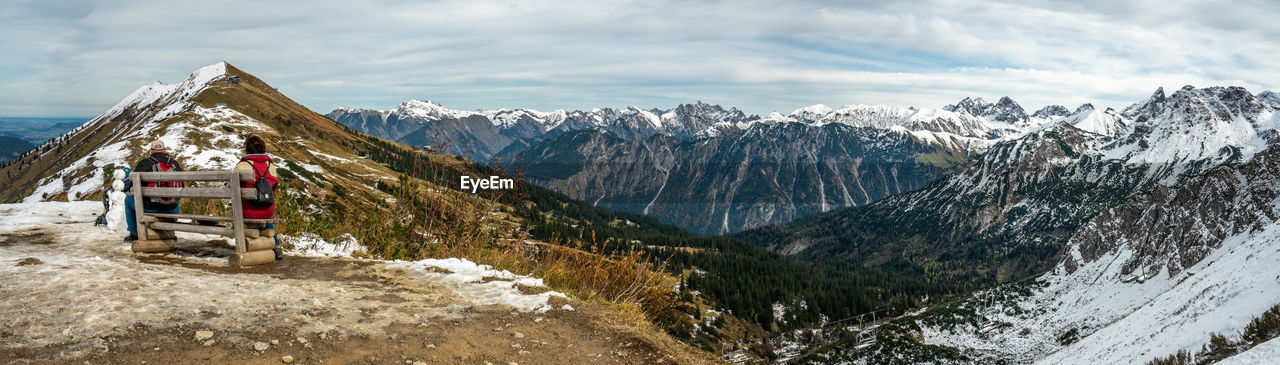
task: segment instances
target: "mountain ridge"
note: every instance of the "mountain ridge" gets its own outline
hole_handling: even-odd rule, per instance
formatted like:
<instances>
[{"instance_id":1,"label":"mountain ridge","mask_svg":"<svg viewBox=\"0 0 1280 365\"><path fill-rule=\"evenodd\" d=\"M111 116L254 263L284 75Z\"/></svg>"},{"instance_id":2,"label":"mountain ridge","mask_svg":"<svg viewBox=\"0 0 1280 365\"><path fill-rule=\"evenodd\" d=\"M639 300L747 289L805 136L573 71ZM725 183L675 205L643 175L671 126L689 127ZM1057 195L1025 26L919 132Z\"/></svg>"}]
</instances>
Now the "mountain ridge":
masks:
<instances>
[{"instance_id":1,"label":"mountain ridge","mask_svg":"<svg viewBox=\"0 0 1280 365\"><path fill-rule=\"evenodd\" d=\"M1113 134L1124 127L1123 117L1107 114L1090 118L1073 114L1043 118L1027 116L1012 99L1006 97L992 105L970 97L961 101L983 106L977 111L991 117L1010 114L1013 122L993 121L960 108L929 109L850 104L836 109L819 104L797 109L788 115L775 113L762 117L699 102L664 110L635 108L546 113L526 110L451 111L434 102L405 102L395 109L378 111L339 108L328 116L349 126L418 146L444 146L449 153L480 159L494 158L535 172L561 169L569 165L587 163L572 143L555 140L573 131L596 130L621 139L599 147L615 153L642 145L654 147L652 136L670 137L662 148L679 150L682 155L661 158L664 166L653 166L654 156L617 155L609 164L616 167L574 167L581 176L534 174L533 182L555 189L570 197L636 213L654 213L664 220L704 234L722 234L774 223L784 223L806 213L868 203L883 196L915 189L949 172L954 165L1000 141L1014 138L1060 119L1076 117L1080 126ZM802 176L812 187L803 193L784 186L736 192L742 184L718 188L703 195L681 195L686 201L713 202L703 209L662 197L669 172L699 169L707 180L723 185L744 177L726 164L743 162L747 155L713 157L709 149L675 148L681 144L764 143L752 139L779 126L794 124L802 128L791 128L794 140L803 140L802 135L819 133L829 125L847 126L859 132L840 134L845 141L828 141L824 143L844 152L821 152L837 161L855 161L827 167L811 164ZM833 147L851 143L868 146L897 145L908 154L879 156L876 149ZM647 170L640 186L613 180L602 171L624 171L632 176ZM899 160L885 172L857 171L865 165L856 161ZM789 149L783 138L750 148L754 151ZM722 168L710 169L683 165L710 160L723 161ZM927 174L910 174L905 180L894 177L900 171L930 170L924 166L934 166ZM876 192L855 190L856 185L893 186ZM821 176L848 176L837 181L821 181ZM872 176L867 180L850 180L850 176ZM656 153L652 149L640 148L634 153ZM403 110L416 105L423 109L417 112ZM764 168L768 171L798 171L791 169ZM517 118L500 119L501 115L521 115ZM609 186L627 188L610 193ZM790 180L794 175L770 177ZM815 171L836 168L820 175ZM814 145L815 151L828 151Z\"/></svg>"},{"instance_id":2,"label":"mountain ridge","mask_svg":"<svg viewBox=\"0 0 1280 365\"><path fill-rule=\"evenodd\" d=\"M795 253L807 258L844 257L859 263L924 275L933 272L944 277L957 273L986 271L979 265L977 271L965 267L976 262L1022 262L984 275L986 280L1002 281L1034 274L1054 263L1067 238L1098 211L1150 189L1177 184L1185 176L1200 174L1221 165L1248 161L1255 151L1272 143L1278 120L1273 110L1259 103L1241 88L1212 87L1203 89L1185 88L1166 98L1161 88L1150 98L1126 109L1133 121L1121 138L1097 134L1069 125L1070 118L1016 139L1000 142L959 166L955 172L923 189L884 199L872 204L804 218L787 225L762 228L736 236L781 252ZM1185 132L1201 128L1215 128L1226 137ZM929 248L917 257L895 254L912 247ZM1211 98L1221 103L1205 103Z\"/></svg>"}]
</instances>

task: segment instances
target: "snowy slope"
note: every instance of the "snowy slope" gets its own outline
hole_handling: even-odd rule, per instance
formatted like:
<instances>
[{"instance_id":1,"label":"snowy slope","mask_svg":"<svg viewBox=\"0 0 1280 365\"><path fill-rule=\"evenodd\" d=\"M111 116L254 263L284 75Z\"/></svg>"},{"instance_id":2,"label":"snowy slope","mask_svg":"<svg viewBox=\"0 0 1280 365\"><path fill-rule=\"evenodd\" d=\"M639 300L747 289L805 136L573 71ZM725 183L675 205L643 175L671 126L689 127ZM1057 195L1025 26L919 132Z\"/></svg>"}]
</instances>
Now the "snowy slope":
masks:
<instances>
[{"instance_id":1,"label":"snowy slope","mask_svg":"<svg viewBox=\"0 0 1280 365\"><path fill-rule=\"evenodd\" d=\"M1280 359L1280 338L1276 338L1254 347L1248 350L1217 363L1217 365L1238 365L1263 364L1276 361L1276 359Z\"/></svg>"},{"instance_id":2,"label":"snowy slope","mask_svg":"<svg viewBox=\"0 0 1280 365\"><path fill-rule=\"evenodd\" d=\"M988 318L1007 325L981 337L973 325L959 331L926 328L926 341L1015 360L1045 363L1138 363L1184 350L1197 351L1211 333L1238 333L1250 320L1280 302L1280 235L1280 172L1280 147L1274 146L1247 163L1183 179L1176 188L1158 188L1100 212L1075 233L1068 244L1065 259L1052 271L1039 279L1047 285L1028 297L1011 304L998 304L982 312ZM1073 333L1080 340L1068 344L1059 340Z\"/></svg>"},{"instance_id":3,"label":"snowy slope","mask_svg":"<svg viewBox=\"0 0 1280 365\"><path fill-rule=\"evenodd\" d=\"M868 127L880 129L890 129L896 127L904 128L911 131L947 133L958 136L973 138L993 139L1017 133L1014 128L1005 124L992 122L963 110L955 111L921 108L899 108L880 105L848 105L835 110L819 104L795 110L788 116L772 115L768 120L773 122L784 121L801 122L815 127L833 123L839 123L857 127Z\"/></svg>"},{"instance_id":4,"label":"snowy slope","mask_svg":"<svg viewBox=\"0 0 1280 365\"><path fill-rule=\"evenodd\" d=\"M170 85L159 83L143 86L106 112L70 133L76 133L93 128L100 128L111 122L123 123L104 133L112 133L101 147L62 168L59 172L42 180L34 192L25 198L23 202L35 202L66 192L68 199L75 200L100 190L105 178L103 166L132 166L135 161L128 161L129 157L143 153L151 140L162 139L174 155L189 157L197 164L186 169L219 167L237 158L244 139L239 135L215 132L211 140L208 136L211 131L218 131L223 127L242 127L250 131L269 132L270 128L236 111L223 106L206 108L191 102L192 98L226 76L226 62L221 62L198 69L181 83ZM183 117L181 122L167 123L170 118ZM69 185L65 177L76 176Z\"/></svg>"},{"instance_id":5,"label":"snowy slope","mask_svg":"<svg viewBox=\"0 0 1280 365\"><path fill-rule=\"evenodd\" d=\"M1115 111L1109 108L1105 110L1098 110L1091 104L1086 104L1078 108L1074 114L1064 117L1063 121L1079 129L1090 132L1110 137L1117 137L1127 132L1125 119Z\"/></svg>"},{"instance_id":6,"label":"snowy slope","mask_svg":"<svg viewBox=\"0 0 1280 365\"><path fill-rule=\"evenodd\" d=\"M1133 132L1105 148L1104 157L1112 159L1121 159L1133 163L1164 164L1209 159L1230 159L1247 160L1275 140L1274 131L1280 124L1280 120L1272 107L1262 102L1241 87L1214 87L1199 89L1186 86L1165 99L1161 90L1149 101L1126 108L1126 117L1133 119Z\"/></svg>"},{"instance_id":7,"label":"snowy slope","mask_svg":"<svg viewBox=\"0 0 1280 365\"><path fill-rule=\"evenodd\" d=\"M1280 108L1280 94L1276 93L1272 91L1263 91L1256 96L1261 101L1268 104L1274 108Z\"/></svg>"},{"instance_id":8,"label":"snowy slope","mask_svg":"<svg viewBox=\"0 0 1280 365\"><path fill-rule=\"evenodd\" d=\"M990 313L992 319L1011 325L996 330L984 338L971 326L955 333L926 327L925 343L998 353L1004 358L1048 364L1142 363L1158 356L1163 357L1182 349L1197 351L1210 333L1236 333L1254 317L1280 302L1280 252L1280 224L1272 223L1259 233L1233 236L1211 255L1186 271L1172 277L1162 271L1143 281L1125 281L1136 275L1121 273L1122 263L1135 253L1131 250L1118 251L1068 274L1061 268L1043 278L1049 284L1042 291L1016 304L1025 313L1014 315L1008 314L1012 307L997 306ZM1070 346L1059 346L1057 338L1074 328L1085 337Z\"/></svg>"}]
</instances>

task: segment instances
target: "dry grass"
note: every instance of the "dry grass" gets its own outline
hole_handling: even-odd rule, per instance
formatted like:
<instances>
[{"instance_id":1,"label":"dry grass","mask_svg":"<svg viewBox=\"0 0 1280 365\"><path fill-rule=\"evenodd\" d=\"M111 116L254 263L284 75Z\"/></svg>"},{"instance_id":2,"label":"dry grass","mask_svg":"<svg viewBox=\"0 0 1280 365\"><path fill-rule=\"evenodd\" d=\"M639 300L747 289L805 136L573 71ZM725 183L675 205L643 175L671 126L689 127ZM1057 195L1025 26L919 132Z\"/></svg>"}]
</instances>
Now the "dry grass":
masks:
<instances>
[{"instance_id":1,"label":"dry grass","mask_svg":"<svg viewBox=\"0 0 1280 365\"><path fill-rule=\"evenodd\" d=\"M611 256L598 253L602 244L591 244L587 247L580 247L587 244L572 241L554 244L527 241L511 243L496 256L492 257L494 265L531 274L542 279L552 287L572 293L578 297L589 300L597 299L605 302L637 306L653 319L661 318L665 311L674 307L676 298L673 286L666 285L670 277L650 262L649 258L640 251L634 250Z\"/></svg>"},{"instance_id":2,"label":"dry grass","mask_svg":"<svg viewBox=\"0 0 1280 365\"><path fill-rule=\"evenodd\" d=\"M522 227L507 214L512 208L499 202L510 197L493 197L481 198L402 175L390 190L395 202L372 202L341 208L346 212L336 212L328 206L336 200L329 191L315 197L296 189L285 188L278 197L277 218L284 220L279 226L280 232L292 236L308 231L332 242L347 234L353 235L372 257L411 260L427 258L460 257L514 272L541 278L552 288L578 298L637 308L658 324L669 320L677 297L672 286L667 284L671 279L641 251L632 250L612 255L599 253L609 242L566 241L547 243L531 241Z\"/></svg>"}]
</instances>

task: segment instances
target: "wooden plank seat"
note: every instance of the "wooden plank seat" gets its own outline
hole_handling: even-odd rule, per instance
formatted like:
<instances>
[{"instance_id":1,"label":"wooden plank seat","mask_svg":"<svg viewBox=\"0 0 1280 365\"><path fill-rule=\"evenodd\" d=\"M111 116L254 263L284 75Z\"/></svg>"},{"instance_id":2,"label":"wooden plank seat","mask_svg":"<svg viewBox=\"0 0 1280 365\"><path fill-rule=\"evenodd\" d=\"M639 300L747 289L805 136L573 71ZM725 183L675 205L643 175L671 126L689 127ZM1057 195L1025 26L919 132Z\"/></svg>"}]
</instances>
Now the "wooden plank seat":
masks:
<instances>
[{"instance_id":1,"label":"wooden plank seat","mask_svg":"<svg viewBox=\"0 0 1280 365\"><path fill-rule=\"evenodd\" d=\"M136 216L139 224L138 239L132 245L133 252L162 252L172 250L177 231L229 236L235 240L236 252L228 257L229 265L234 267L255 265L274 262L274 229L264 227L268 223L278 221L274 219L244 219L242 213L242 197L255 195L256 191L250 188L238 188L243 181L253 181L252 171L225 171L138 172L133 174L133 184L132 191L136 199L145 199L151 197L168 197L194 199L220 199L231 200L231 216L222 216L187 214L146 213L141 202L136 205ZM206 182L225 182L227 187L183 187L177 188L145 187L145 183L159 181ZM188 220L192 223L178 222L179 218Z\"/></svg>"},{"instance_id":2,"label":"wooden plank seat","mask_svg":"<svg viewBox=\"0 0 1280 365\"><path fill-rule=\"evenodd\" d=\"M148 213L149 216L165 219L170 219L174 220L179 219L188 219L197 222L230 222L234 219L230 217L208 215L186 214L170 214ZM278 221L275 219L242 219L247 224L259 224L272 223Z\"/></svg>"}]
</instances>

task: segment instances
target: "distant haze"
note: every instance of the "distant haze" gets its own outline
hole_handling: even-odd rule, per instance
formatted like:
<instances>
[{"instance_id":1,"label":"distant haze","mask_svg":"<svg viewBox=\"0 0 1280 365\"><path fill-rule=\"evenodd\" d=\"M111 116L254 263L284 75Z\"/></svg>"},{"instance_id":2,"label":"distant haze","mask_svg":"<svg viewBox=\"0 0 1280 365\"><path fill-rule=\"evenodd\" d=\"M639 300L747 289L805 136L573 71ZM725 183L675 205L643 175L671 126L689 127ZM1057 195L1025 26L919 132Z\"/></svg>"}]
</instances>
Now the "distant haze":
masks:
<instances>
[{"instance_id":1,"label":"distant haze","mask_svg":"<svg viewBox=\"0 0 1280 365\"><path fill-rule=\"evenodd\" d=\"M1081 103L1119 107L1143 99L1158 87L1239 85L1255 93L1280 86L1280 67L1273 67L1280 52L1280 8L1273 2L1099 1L1095 2L935 3L800 1L695 2L675 1L443 1L423 2L377 1L72 1L66 2L20 1L0 8L4 63L0 68L0 116L92 116L101 113L138 87L156 80L174 84L201 66L224 60L260 77L304 105L322 113L339 106L387 109L406 99L430 99L454 109L532 108L540 110L635 106L658 109L695 101L738 107L748 113L786 112L812 104L876 104L937 108L971 95L993 101L1007 94L1030 112L1052 102L1073 109Z\"/></svg>"}]
</instances>

